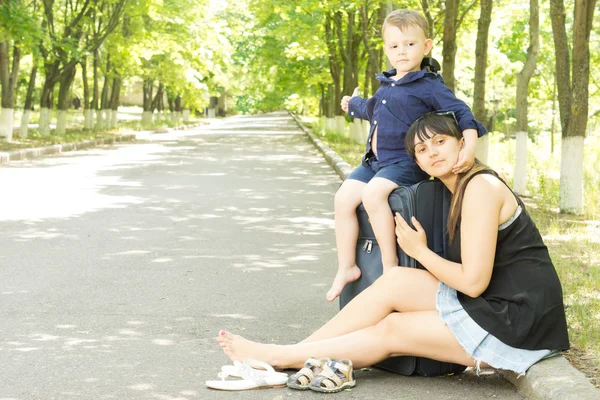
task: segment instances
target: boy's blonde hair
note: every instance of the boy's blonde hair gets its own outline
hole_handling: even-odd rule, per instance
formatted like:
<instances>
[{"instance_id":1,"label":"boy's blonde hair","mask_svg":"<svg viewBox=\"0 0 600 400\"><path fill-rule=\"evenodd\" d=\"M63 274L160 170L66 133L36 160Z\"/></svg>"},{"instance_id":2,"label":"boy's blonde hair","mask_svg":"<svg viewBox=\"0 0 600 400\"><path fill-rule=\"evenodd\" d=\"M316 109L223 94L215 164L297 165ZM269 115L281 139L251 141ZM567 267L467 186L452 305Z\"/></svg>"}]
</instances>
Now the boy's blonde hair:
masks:
<instances>
[{"instance_id":1,"label":"boy's blonde hair","mask_svg":"<svg viewBox=\"0 0 600 400\"><path fill-rule=\"evenodd\" d=\"M407 9L397 9L388 14L385 19L382 26L382 36L387 25L395 26L404 31L409 26L415 26L422 29L427 39L429 36L429 24L426 18L420 13L416 11Z\"/></svg>"}]
</instances>

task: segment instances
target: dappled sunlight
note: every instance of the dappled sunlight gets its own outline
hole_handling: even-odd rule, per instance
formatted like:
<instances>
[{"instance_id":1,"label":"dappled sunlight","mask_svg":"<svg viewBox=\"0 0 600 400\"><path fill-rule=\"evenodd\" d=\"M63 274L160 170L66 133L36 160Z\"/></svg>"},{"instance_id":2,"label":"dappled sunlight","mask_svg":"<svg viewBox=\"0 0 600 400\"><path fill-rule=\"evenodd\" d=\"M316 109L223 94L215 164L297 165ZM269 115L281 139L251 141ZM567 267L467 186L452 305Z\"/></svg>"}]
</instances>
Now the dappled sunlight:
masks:
<instances>
[{"instance_id":1,"label":"dappled sunlight","mask_svg":"<svg viewBox=\"0 0 600 400\"><path fill-rule=\"evenodd\" d=\"M257 317L241 314L209 314L210 317L221 318L227 318L236 319L247 320L254 319Z\"/></svg>"},{"instance_id":2,"label":"dappled sunlight","mask_svg":"<svg viewBox=\"0 0 600 400\"><path fill-rule=\"evenodd\" d=\"M0 348L2 358L33 367L26 372L40 374L39 359L48 368L63 372L75 384L71 398L95 387L109 387L116 397L203 398L202 383L219 372L212 359L224 356L215 341L218 329L254 333L277 313L285 318L264 337L271 342L288 341L290 329L300 338L314 330L323 318L295 319L298 301L322 298L334 272L333 195L341 182L303 135L279 126L285 135L230 135L218 136L197 130L174 139L123 147L134 150L128 155L119 148L96 150L82 154L0 168L0 178L28 169L33 175L19 175L20 185L40 188L30 196L38 203L27 203L25 219L4 219L0 235L6 248L0 256L0 265L5 274L0 291L5 310ZM119 383L80 366L84 362L99 370L118 371ZM178 378L165 384L163 370L175 370ZM326 304L324 310L335 312L335 305ZM33 177L40 171L44 186ZM60 205L36 206L49 201ZM263 130L263 124L250 129Z\"/></svg>"},{"instance_id":3,"label":"dappled sunlight","mask_svg":"<svg viewBox=\"0 0 600 400\"><path fill-rule=\"evenodd\" d=\"M156 144L122 145L114 149L96 149L83 152L74 152L33 161L29 160L12 163L0 169L0 179L3 183L3 192L11 195L0 197L0 220L32 220L37 221L50 218L66 218L109 208L122 208L143 203L144 199L136 195L126 194L115 195L102 192L107 188L141 188L141 182L113 175L103 175L108 171L114 173L120 170L129 171L134 168L140 168L145 165L160 164L163 156L178 149L175 147L169 148Z\"/></svg>"}]
</instances>

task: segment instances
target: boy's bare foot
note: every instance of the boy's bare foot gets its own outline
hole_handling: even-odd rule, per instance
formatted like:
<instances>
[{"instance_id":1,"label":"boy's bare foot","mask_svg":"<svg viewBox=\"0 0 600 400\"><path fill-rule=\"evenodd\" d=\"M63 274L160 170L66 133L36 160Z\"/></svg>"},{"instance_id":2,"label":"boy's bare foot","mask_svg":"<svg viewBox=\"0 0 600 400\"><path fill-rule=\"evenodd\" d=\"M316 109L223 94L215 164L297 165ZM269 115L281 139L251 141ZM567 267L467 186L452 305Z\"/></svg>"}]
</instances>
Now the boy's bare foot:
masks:
<instances>
[{"instance_id":1,"label":"boy's bare foot","mask_svg":"<svg viewBox=\"0 0 600 400\"><path fill-rule=\"evenodd\" d=\"M217 340L226 355L233 361L241 361L249 359L261 360L271 364L270 354L272 354L273 345L257 343L226 331L220 331Z\"/></svg>"},{"instance_id":2,"label":"boy's bare foot","mask_svg":"<svg viewBox=\"0 0 600 400\"><path fill-rule=\"evenodd\" d=\"M326 296L327 301L331 302L337 298L341 293L346 284L356 280L361 276L361 272L357 265L352 266L354 267L346 268L339 268L332 285Z\"/></svg>"}]
</instances>

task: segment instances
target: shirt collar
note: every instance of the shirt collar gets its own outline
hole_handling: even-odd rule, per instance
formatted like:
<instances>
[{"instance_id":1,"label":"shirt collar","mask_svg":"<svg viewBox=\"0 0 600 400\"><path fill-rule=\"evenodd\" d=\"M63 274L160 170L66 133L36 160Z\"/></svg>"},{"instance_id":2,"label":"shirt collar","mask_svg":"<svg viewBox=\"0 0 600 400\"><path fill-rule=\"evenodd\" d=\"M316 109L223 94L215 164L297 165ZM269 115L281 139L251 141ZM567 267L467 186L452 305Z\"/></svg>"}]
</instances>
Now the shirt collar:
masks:
<instances>
[{"instance_id":1,"label":"shirt collar","mask_svg":"<svg viewBox=\"0 0 600 400\"><path fill-rule=\"evenodd\" d=\"M428 71L425 67L420 70L407 73L404 77L397 81L392 78L397 73L396 69L392 69L388 71L384 71L380 74L377 74L376 77L380 82L395 82L399 84L406 84L412 82L421 78L426 75L436 76L438 74Z\"/></svg>"}]
</instances>

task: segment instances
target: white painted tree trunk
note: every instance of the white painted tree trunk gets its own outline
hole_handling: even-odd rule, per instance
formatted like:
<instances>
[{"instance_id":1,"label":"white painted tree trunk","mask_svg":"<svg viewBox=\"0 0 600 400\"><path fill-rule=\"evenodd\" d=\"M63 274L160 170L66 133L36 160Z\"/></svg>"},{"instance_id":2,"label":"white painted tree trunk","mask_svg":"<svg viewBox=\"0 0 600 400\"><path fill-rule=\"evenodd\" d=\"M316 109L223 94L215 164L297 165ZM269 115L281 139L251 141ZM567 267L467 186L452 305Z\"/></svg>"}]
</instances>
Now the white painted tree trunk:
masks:
<instances>
[{"instance_id":1,"label":"white painted tree trunk","mask_svg":"<svg viewBox=\"0 0 600 400\"><path fill-rule=\"evenodd\" d=\"M103 130L109 129L110 128L111 110L107 109L103 109L102 111L103 119L103 127L102 125Z\"/></svg>"},{"instance_id":2,"label":"white painted tree trunk","mask_svg":"<svg viewBox=\"0 0 600 400\"><path fill-rule=\"evenodd\" d=\"M518 194L523 195L527 194L527 155L528 139L527 132L520 131L516 133L516 141L515 162L513 178L513 190Z\"/></svg>"},{"instance_id":3,"label":"white painted tree trunk","mask_svg":"<svg viewBox=\"0 0 600 400\"><path fill-rule=\"evenodd\" d=\"M181 124L183 119L183 115L182 111L178 111L174 114L176 114L176 122L178 125Z\"/></svg>"},{"instance_id":4,"label":"white painted tree trunk","mask_svg":"<svg viewBox=\"0 0 600 400\"><path fill-rule=\"evenodd\" d=\"M363 130L362 137L363 140L362 140L361 144L365 144L368 138L368 136L370 132L370 122L367 120L360 120L362 123Z\"/></svg>"},{"instance_id":5,"label":"white painted tree trunk","mask_svg":"<svg viewBox=\"0 0 600 400\"><path fill-rule=\"evenodd\" d=\"M103 115L104 111L105 110L97 110L96 112L94 130L96 131L100 131L103 129L104 117Z\"/></svg>"},{"instance_id":6,"label":"white painted tree trunk","mask_svg":"<svg viewBox=\"0 0 600 400\"><path fill-rule=\"evenodd\" d=\"M107 129L109 127L109 123L111 116L112 109L103 109L102 112L103 119L102 123L102 127L103 129Z\"/></svg>"},{"instance_id":7,"label":"white painted tree trunk","mask_svg":"<svg viewBox=\"0 0 600 400\"><path fill-rule=\"evenodd\" d=\"M331 118L327 117L326 120L325 128L327 132L335 132L335 118Z\"/></svg>"},{"instance_id":8,"label":"white painted tree trunk","mask_svg":"<svg viewBox=\"0 0 600 400\"><path fill-rule=\"evenodd\" d=\"M117 127L118 120L117 116L118 112L117 110L111 110L111 114L110 127L114 129L115 128Z\"/></svg>"},{"instance_id":9,"label":"white painted tree trunk","mask_svg":"<svg viewBox=\"0 0 600 400\"><path fill-rule=\"evenodd\" d=\"M14 109L2 108L0 111L0 140L6 140L7 142L11 142L13 133L14 121Z\"/></svg>"},{"instance_id":10,"label":"white painted tree trunk","mask_svg":"<svg viewBox=\"0 0 600 400\"><path fill-rule=\"evenodd\" d=\"M478 139L477 142L476 154L475 155L478 160L486 165L488 162L489 138L489 134L486 134Z\"/></svg>"},{"instance_id":11,"label":"white painted tree trunk","mask_svg":"<svg viewBox=\"0 0 600 400\"><path fill-rule=\"evenodd\" d=\"M91 109L85 109L84 112L84 129L88 130L92 130L94 125L94 111Z\"/></svg>"},{"instance_id":12,"label":"white painted tree trunk","mask_svg":"<svg viewBox=\"0 0 600 400\"><path fill-rule=\"evenodd\" d=\"M63 110L59 110L57 116L56 130L55 133L58 134L64 134L66 131L66 129L67 111Z\"/></svg>"},{"instance_id":13,"label":"white painted tree trunk","mask_svg":"<svg viewBox=\"0 0 600 400\"><path fill-rule=\"evenodd\" d=\"M150 125L152 124L152 120L153 116L151 111L143 111L142 116L142 125L146 125L144 126Z\"/></svg>"},{"instance_id":14,"label":"white painted tree trunk","mask_svg":"<svg viewBox=\"0 0 600 400\"><path fill-rule=\"evenodd\" d=\"M345 117L343 116L336 116L335 119L335 131L344 135L344 136L348 137L348 133L346 130L345 121Z\"/></svg>"},{"instance_id":15,"label":"white painted tree trunk","mask_svg":"<svg viewBox=\"0 0 600 400\"><path fill-rule=\"evenodd\" d=\"M363 142L363 125L360 119L354 119L351 125L350 126L350 139L354 142L360 144L364 143Z\"/></svg>"},{"instance_id":16,"label":"white painted tree trunk","mask_svg":"<svg viewBox=\"0 0 600 400\"><path fill-rule=\"evenodd\" d=\"M38 129L41 136L46 136L50 134L50 109L46 108L41 108L40 110L39 127Z\"/></svg>"},{"instance_id":17,"label":"white painted tree trunk","mask_svg":"<svg viewBox=\"0 0 600 400\"><path fill-rule=\"evenodd\" d=\"M216 110L213 108L209 108L208 111L208 118L215 118L216 114Z\"/></svg>"},{"instance_id":18,"label":"white painted tree trunk","mask_svg":"<svg viewBox=\"0 0 600 400\"><path fill-rule=\"evenodd\" d=\"M324 135L326 130L326 118L325 116L321 116L320 118L319 127L319 133L322 135Z\"/></svg>"},{"instance_id":19,"label":"white painted tree trunk","mask_svg":"<svg viewBox=\"0 0 600 400\"><path fill-rule=\"evenodd\" d=\"M184 109L182 115L183 121L185 122L189 121L191 112L190 111L189 109Z\"/></svg>"},{"instance_id":20,"label":"white painted tree trunk","mask_svg":"<svg viewBox=\"0 0 600 400\"><path fill-rule=\"evenodd\" d=\"M20 137L23 138L27 138L28 136L28 127L31 114L31 110L25 110L23 113L21 120L20 131Z\"/></svg>"},{"instance_id":21,"label":"white painted tree trunk","mask_svg":"<svg viewBox=\"0 0 600 400\"><path fill-rule=\"evenodd\" d=\"M559 206L561 212L578 214L582 214L584 210L584 193L583 188L584 174L583 170L584 150L584 137L580 136L562 137L561 155L560 196Z\"/></svg>"}]
</instances>

